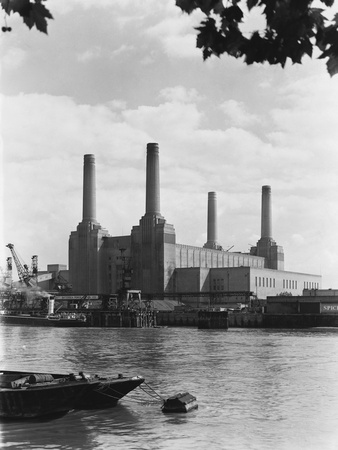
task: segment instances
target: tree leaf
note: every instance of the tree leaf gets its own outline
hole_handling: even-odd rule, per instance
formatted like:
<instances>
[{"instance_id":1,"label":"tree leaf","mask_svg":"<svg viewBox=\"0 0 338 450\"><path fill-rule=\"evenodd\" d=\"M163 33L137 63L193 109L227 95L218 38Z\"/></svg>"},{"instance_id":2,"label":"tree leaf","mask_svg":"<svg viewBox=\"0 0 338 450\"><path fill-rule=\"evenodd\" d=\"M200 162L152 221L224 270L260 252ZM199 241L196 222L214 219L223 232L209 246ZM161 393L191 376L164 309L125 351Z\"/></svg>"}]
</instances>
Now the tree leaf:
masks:
<instances>
[{"instance_id":1,"label":"tree leaf","mask_svg":"<svg viewBox=\"0 0 338 450\"><path fill-rule=\"evenodd\" d=\"M22 17L24 22L30 29L34 26L40 31L47 34L47 19L53 19L53 17L49 10L42 4L42 0L1 0L1 7L5 10L7 14L14 13L18 13Z\"/></svg>"},{"instance_id":2,"label":"tree leaf","mask_svg":"<svg viewBox=\"0 0 338 450\"><path fill-rule=\"evenodd\" d=\"M10 12L18 13L22 16L23 16L30 13L29 12L31 5L30 0L4 0L3 2L2 0L3 7L8 14L10 14Z\"/></svg>"},{"instance_id":3,"label":"tree leaf","mask_svg":"<svg viewBox=\"0 0 338 450\"><path fill-rule=\"evenodd\" d=\"M338 55L336 54L330 56L327 62L327 69L331 77L338 73Z\"/></svg>"},{"instance_id":4,"label":"tree leaf","mask_svg":"<svg viewBox=\"0 0 338 450\"><path fill-rule=\"evenodd\" d=\"M259 0L247 0L247 6L249 10L249 11L259 3Z\"/></svg>"}]
</instances>

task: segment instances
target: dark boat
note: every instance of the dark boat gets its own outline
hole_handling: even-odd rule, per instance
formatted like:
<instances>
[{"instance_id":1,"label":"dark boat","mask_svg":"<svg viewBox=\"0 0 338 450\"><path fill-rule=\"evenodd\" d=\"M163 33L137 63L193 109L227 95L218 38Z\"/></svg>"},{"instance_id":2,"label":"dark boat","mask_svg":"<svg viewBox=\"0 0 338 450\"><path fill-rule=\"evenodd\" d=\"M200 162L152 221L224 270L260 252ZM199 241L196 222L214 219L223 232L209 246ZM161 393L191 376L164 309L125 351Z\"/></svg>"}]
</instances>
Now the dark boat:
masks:
<instances>
[{"instance_id":1,"label":"dark boat","mask_svg":"<svg viewBox=\"0 0 338 450\"><path fill-rule=\"evenodd\" d=\"M80 327L87 326L86 320L86 316L82 314L74 313L39 314L33 313L28 314L24 313L12 313L0 312L0 324L24 325L28 326L71 327Z\"/></svg>"},{"instance_id":2,"label":"dark boat","mask_svg":"<svg viewBox=\"0 0 338 450\"><path fill-rule=\"evenodd\" d=\"M55 297L47 293L44 297L41 296L33 297L40 305L40 309L29 309L27 302L27 298L21 299L21 297L12 299L10 297L6 299L2 299L2 309L0 309L0 324L52 327L80 327L87 326L86 316L81 313L73 311L54 311L55 303ZM43 303L45 304L43 308Z\"/></svg>"},{"instance_id":3,"label":"dark boat","mask_svg":"<svg viewBox=\"0 0 338 450\"><path fill-rule=\"evenodd\" d=\"M97 375L91 376L81 372L77 375L73 374L61 374L39 373L23 371L0 371L0 419L23 419L50 416L58 414L65 414L72 409L96 409L114 407L120 399L144 382L144 378L139 376L133 377L125 377L120 374L116 377L101 377Z\"/></svg>"}]
</instances>

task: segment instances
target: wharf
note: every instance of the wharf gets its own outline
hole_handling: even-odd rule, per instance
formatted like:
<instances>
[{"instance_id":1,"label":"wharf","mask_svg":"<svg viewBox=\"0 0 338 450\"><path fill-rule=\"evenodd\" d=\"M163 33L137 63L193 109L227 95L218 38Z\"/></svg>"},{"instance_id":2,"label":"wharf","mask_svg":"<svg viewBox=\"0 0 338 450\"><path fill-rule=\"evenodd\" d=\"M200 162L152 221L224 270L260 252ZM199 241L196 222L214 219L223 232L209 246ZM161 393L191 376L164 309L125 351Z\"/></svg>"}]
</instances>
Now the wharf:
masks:
<instances>
[{"instance_id":1,"label":"wharf","mask_svg":"<svg viewBox=\"0 0 338 450\"><path fill-rule=\"evenodd\" d=\"M195 310L191 311L187 310L188 311L161 311L157 312L156 322L158 326L187 327L199 327L199 311ZM226 313L226 317L227 327L224 323L221 327L215 323L215 327L209 325L205 327L209 328L220 328L235 327L261 328L263 323L262 314L256 313ZM206 322L213 319L205 317ZM214 312L217 315L225 312ZM201 313L207 313L205 311L201 311ZM223 321L221 317L219 321ZM217 321L216 317L214 321Z\"/></svg>"},{"instance_id":2,"label":"wharf","mask_svg":"<svg viewBox=\"0 0 338 450\"><path fill-rule=\"evenodd\" d=\"M216 311L200 310L198 313L198 329L228 329L228 311Z\"/></svg>"},{"instance_id":3,"label":"wharf","mask_svg":"<svg viewBox=\"0 0 338 450\"><path fill-rule=\"evenodd\" d=\"M125 327L150 328L156 326L156 312L149 310L112 310L108 311L96 310L95 311L85 312L81 311L86 317L87 327Z\"/></svg>"},{"instance_id":4,"label":"wharf","mask_svg":"<svg viewBox=\"0 0 338 450\"><path fill-rule=\"evenodd\" d=\"M228 328L277 328L296 329L318 327L338 327L338 314L269 314L245 312L234 312L228 314ZM158 312L156 320L158 326L187 327L198 327L198 311L180 311L178 312L174 311L166 312Z\"/></svg>"},{"instance_id":5,"label":"wharf","mask_svg":"<svg viewBox=\"0 0 338 450\"><path fill-rule=\"evenodd\" d=\"M296 314L270 314L258 312L231 312L198 310L162 311L157 311L149 309L136 309L131 310L125 309L105 310L99 309L93 310L87 310L81 309L76 311L87 317L85 327L110 327L141 328L170 327L223 328L269 328L302 329L318 327L338 328L338 314L304 314L300 313ZM32 311L24 310L23 312L28 314ZM64 310L64 312L74 312L74 310ZM199 318L199 311L204 317ZM213 315L207 318L206 314ZM14 314L19 311L15 310Z\"/></svg>"}]
</instances>

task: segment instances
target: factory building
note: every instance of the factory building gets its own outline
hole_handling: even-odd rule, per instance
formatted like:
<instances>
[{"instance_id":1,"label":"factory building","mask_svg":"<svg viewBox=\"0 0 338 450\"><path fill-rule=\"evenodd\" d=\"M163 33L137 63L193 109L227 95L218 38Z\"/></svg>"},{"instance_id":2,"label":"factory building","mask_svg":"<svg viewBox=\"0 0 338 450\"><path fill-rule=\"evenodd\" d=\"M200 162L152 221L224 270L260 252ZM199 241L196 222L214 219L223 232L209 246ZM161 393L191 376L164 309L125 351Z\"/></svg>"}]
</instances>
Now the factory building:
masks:
<instances>
[{"instance_id":1,"label":"factory building","mask_svg":"<svg viewBox=\"0 0 338 450\"><path fill-rule=\"evenodd\" d=\"M249 253L232 252L224 250L218 241L217 218L217 196L215 192L208 192L207 223L207 242L201 247L177 244L175 228L161 215L160 188L159 148L157 143L147 144L145 214L139 219L139 224L132 227L130 235L122 236L110 236L107 230L100 225L96 217L96 202L95 159L94 155L84 155L83 186L83 211L82 220L71 234L69 240L69 281L72 285L74 294L90 295L95 294L116 294L122 289L137 289L150 298L178 298L186 303L202 306L212 297L218 303L234 298L239 299L250 296L264 299L268 296L279 295L301 295L304 288L320 289L322 276L284 271L284 249L276 243L272 236L272 203L270 186L262 186L261 237L255 246L251 248Z\"/></svg>"}]
</instances>

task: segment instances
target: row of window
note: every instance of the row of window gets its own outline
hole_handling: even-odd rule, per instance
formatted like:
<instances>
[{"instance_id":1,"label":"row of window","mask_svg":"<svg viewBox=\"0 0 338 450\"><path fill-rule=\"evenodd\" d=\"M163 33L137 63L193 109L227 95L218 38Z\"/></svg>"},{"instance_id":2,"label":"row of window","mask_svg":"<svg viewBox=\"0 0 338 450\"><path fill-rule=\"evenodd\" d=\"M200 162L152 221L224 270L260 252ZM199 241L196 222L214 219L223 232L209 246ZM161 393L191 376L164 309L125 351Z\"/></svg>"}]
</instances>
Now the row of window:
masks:
<instances>
[{"instance_id":1,"label":"row of window","mask_svg":"<svg viewBox=\"0 0 338 450\"><path fill-rule=\"evenodd\" d=\"M224 278L219 278L221 279L213 279L213 290L224 291Z\"/></svg>"},{"instance_id":2,"label":"row of window","mask_svg":"<svg viewBox=\"0 0 338 450\"><path fill-rule=\"evenodd\" d=\"M254 256L246 255L235 255L225 252L214 252L209 249L197 250L183 247L178 250L176 254L177 256L177 266L181 268L188 267L208 267L213 268L236 267L246 266L257 268L262 268L263 264L263 260Z\"/></svg>"},{"instance_id":3,"label":"row of window","mask_svg":"<svg viewBox=\"0 0 338 450\"><path fill-rule=\"evenodd\" d=\"M274 278L262 277L255 277L255 286L258 287L271 287L275 288L275 280Z\"/></svg>"},{"instance_id":4,"label":"row of window","mask_svg":"<svg viewBox=\"0 0 338 450\"><path fill-rule=\"evenodd\" d=\"M315 282L304 282L304 288L307 289L319 289L319 283Z\"/></svg>"},{"instance_id":5,"label":"row of window","mask_svg":"<svg viewBox=\"0 0 338 450\"><path fill-rule=\"evenodd\" d=\"M218 291L224 291L224 285L214 285L213 288L213 290Z\"/></svg>"},{"instance_id":6,"label":"row of window","mask_svg":"<svg viewBox=\"0 0 338 450\"><path fill-rule=\"evenodd\" d=\"M255 277L255 286L258 287L271 287L275 288L275 278ZM298 284L297 280L291 280L283 279L283 289L298 289ZM319 289L319 283L315 282L309 282L305 281L304 284L304 288L307 289Z\"/></svg>"},{"instance_id":7,"label":"row of window","mask_svg":"<svg viewBox=\"0 0 338 450\"><path fill-rule=\"evenodd\" d=\"M298 285L297 280L284 280L283 278L283 288L288 289L297 289L298 287Z\"/></svg>"}]
</instances>

